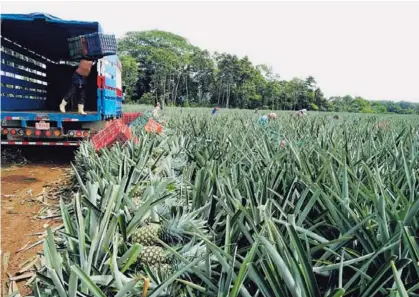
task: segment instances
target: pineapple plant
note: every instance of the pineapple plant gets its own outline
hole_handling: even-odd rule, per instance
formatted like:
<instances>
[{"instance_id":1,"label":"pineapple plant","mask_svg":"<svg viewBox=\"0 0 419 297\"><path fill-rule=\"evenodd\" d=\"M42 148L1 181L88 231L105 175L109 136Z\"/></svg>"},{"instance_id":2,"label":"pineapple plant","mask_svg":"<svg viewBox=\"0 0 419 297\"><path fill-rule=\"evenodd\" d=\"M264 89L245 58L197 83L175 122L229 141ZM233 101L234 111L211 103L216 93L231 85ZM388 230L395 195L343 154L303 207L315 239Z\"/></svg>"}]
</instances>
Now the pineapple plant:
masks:
<instances>
[{"instance_id":1,"label":"pineapple plant","mask_svg":"<svg viewBox=\"0 0 419 297\"><path fill-rule=\"evenodd\" d=\"M151 224L138 228L132 236L133 242L143 245L154 245L158 244L156 237L168 244L182 243L191 237L191 233L196 230L198 230L204 234L206 233L205 226L205 221L201 219L197 219L195 213L188 213L186 214L178 215L162 222L159 224Z\"/></svg>"},{"instance_id":2,"label":"pineapple plant","mask_svg":"<svg viewBox=\"0 0 419 297\"><path fill-rule=\"evenodd\" d=\"M158 275L163 279L167 279L173 273L182 269L186 266L185 262L179 260L172 255L166 255L164 249L156 246L150 247L144 247L140 254L139 259L140 264L147 265L150 270L154 275ZM178 251L179 254L189 262L193 261L195 259L204 255L207 251L205 246L202 242L195 244L193 240L187 244L181 247ZM204 270L206 264L204 260L200 260L194 267ZM188 272L186 270L186 275Z\"/></svg>"}]
</instances>

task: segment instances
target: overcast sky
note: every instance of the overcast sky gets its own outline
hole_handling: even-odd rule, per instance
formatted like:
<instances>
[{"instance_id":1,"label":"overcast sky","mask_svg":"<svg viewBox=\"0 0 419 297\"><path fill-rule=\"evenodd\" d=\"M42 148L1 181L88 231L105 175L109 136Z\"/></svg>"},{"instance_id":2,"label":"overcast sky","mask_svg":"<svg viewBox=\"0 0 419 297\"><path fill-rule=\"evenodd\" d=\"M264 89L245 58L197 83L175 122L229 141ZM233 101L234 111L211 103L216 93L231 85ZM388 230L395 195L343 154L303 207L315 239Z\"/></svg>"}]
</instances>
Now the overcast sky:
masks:
<instances>
[{"instance_id":1,"label":"overcast sky","mask_svg":"<svg viewBox=\"0 0 419 297\"><path fill-rule=\"evenodd\" d=\"M121 36L127 31L156 29L168 31L184 36L193 44L212 51L227 52L242 56L247 55L256 64L264 63L270 66L286 80L296 76L303 78L313 75L326 96L349 94L353 96L359 95L367 99L376 100L401 100L419 102L419 2L219 2L45 2L13 2L1 4L2 13L18 13L45 12L64 19L99 21L106 32Z\"/></svg>"}]
</instances>

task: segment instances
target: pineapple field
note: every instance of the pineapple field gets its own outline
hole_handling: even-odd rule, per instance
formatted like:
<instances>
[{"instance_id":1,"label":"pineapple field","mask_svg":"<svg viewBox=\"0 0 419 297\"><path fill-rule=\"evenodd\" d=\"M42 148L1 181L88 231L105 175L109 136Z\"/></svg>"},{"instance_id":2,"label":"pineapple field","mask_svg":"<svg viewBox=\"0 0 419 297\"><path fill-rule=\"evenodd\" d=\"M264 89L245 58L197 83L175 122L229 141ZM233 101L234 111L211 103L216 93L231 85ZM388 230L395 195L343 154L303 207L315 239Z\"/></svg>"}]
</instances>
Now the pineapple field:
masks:
<instances>
[{"instance_id":1,"label":"pineapple field","mask_svg":"<svg viewBox=\"0 0 419 297\"><path fill-rule=\"evenodd\" d=\"M132 127L140 143L117 144L96 153L90 143L83 143L77 152L72 166L77 187L71 204L61 201L60 206L64 228L54 232L48 228L48 235L43 244L43 266L38 271L32 290L35 296L83 297L126 296L155 297L159 296L182 297L204 296L221 297L295 297L382 296L419 297L419 116L336 114L318 113L296 119L292 113L279 112L276 119L263 126L257 124L258 116L253 111L221 109L216 115L211 115L211 109L165 108L162 114L167 123L162 134L146 133L142 127ZM140 111L144 107L128 106L129 111Z\"/></svg>"}]
</instances>

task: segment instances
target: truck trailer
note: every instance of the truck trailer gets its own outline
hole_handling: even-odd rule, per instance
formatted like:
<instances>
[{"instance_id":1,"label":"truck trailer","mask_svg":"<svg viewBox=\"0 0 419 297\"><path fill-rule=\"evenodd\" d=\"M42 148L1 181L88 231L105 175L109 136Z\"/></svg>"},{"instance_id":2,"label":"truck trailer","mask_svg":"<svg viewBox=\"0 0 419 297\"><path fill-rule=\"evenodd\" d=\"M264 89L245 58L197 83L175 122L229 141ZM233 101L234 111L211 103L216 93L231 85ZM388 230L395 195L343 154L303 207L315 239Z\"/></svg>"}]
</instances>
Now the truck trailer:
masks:
<instances>
[{"instance_id":1,"label":"truck trailer","mask_svg":"<svg viewBox=\"0 0 419 297\"><path fill-rule=\"evenodd\" d=\"M45 145L78 146L82 140L87 140L104 127L107 121L121 117L122 113L123 90L122 83L122 67L118 56L114 55L100 58L92 69L87 81L87 86L85 108L86 115L78 114L76 98L70 101L66 108L67 113L61 113L58 106L71 85L71 77L79 62L73 60L70 53L67 39L82 35L103 32L99 22L89 22L65 20L43 13L34 13L30 14L1 14L1 145Z\"/></svg>"}]
</instances>

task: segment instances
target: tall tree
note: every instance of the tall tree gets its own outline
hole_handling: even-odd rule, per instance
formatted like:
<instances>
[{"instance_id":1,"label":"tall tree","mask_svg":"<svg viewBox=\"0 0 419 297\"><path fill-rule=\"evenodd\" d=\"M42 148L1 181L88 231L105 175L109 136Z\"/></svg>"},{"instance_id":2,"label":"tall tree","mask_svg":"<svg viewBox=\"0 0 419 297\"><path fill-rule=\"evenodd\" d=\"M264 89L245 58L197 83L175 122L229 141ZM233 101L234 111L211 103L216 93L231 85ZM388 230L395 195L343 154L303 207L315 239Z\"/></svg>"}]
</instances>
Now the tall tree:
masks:
<instances>
[{"instance_id":1,"label":"tall tree","mask_svg":"<svg viewBox=\"0 0 419 297\"><path fill-rule=\"evenodd\" d=\"M227 107L244 108L254 108L259 107L273 109L282 109L293 110L302 108L325 111L370 112L389 112L405 114L414 113L419 114L419 104L387 101L372 102L360 97L353 98L349 95L326 98L312 75L304 79L294 78L288 81L282 79L267 65L254 65L247 56L242 58L228 53L216 53L212 54L193 45L184 37L168 32L153 30L149 31L129 32L118 41L119 54L124 68L123 80L127 88L127 96L145 103L155 102L159 100L163 103L200 105L217 104Z\"/></svg>"},{"instance_id":2,"label":"tall tree","mask_svg":"<svg viewBox=\"0 0 419 297\"><path fill-rule=\"evenodd\" d=\"M133 57L130 55L121 55L120 58L122 66L122 79L123 83L126 87L126 96L129 101L132 97L136 95L137 94L134 94L136 84L138 77L138 69L137 60Z\"/></svg>"}]
</instances>

